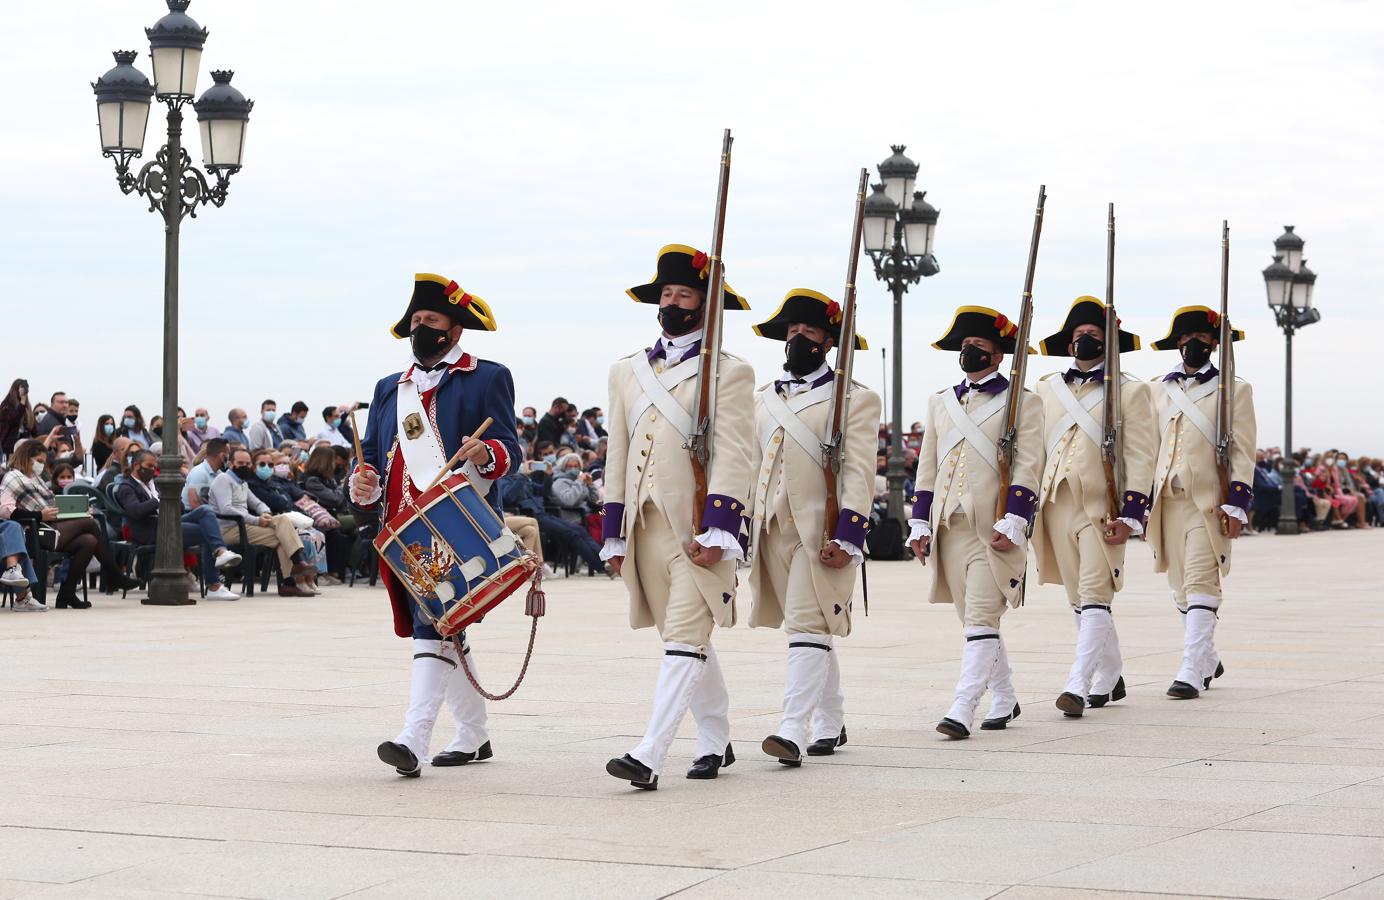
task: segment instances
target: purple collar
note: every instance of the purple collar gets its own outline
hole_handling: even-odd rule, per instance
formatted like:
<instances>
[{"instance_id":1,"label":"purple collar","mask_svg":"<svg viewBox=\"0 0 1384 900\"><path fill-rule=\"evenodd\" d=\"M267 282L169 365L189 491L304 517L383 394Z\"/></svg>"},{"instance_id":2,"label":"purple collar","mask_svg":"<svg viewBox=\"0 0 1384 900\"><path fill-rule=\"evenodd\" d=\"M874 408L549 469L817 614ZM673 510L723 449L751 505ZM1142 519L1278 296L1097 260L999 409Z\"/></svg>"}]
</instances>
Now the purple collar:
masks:
<instances>
[{"instance_id":1,"label":"purple collar","mask_svg":"<svg viewBox=\"0 0 1384 900\"><path fill-rule=\"evenodd\" d=\"M997 373L994 377L981 384L974 384L967 378L953 388L958 400L963 399L968 392L973 390L985 394L996 395L1001 393L1007 388L1009 383L1006 377Z\"/></svg>"}]
</instances>

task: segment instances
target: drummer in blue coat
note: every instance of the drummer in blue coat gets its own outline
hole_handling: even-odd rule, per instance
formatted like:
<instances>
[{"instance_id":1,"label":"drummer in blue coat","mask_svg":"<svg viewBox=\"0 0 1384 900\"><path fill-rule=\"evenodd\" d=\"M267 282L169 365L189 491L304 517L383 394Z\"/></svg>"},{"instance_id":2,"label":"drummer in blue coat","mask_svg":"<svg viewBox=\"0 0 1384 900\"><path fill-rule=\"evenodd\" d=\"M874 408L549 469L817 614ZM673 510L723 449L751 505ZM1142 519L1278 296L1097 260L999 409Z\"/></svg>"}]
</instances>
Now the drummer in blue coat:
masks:
<instances>
[{"instance_id":1,"label":"drummer in blue coat","mask_svg":"<svg viewBox=\"0 0 1384 900\"><path fill-rule=\"evenodd\" d=\"M388 521L425 490L459 450L467 479L496 506L499 499L493 483L517 466L523 455L515 431L513 379L507 367L463 352L459 343L464 330L496 331L495 319L487 303L442 275L417 274L408 309L391 330L396 339L410 338L412 352L406 370L385 376L377 383L361 450L363 459L350 478L351 497L358 507ZM455 766L492 757L484 701L458 665L456 644L443 640L390 570L381 568L381 577L391 600L396 635L414 640L410 700L403 730L394 740L379 744L378 757L404 776L417 777L429 753L432 730L444 699L457 723L457 732L444 751L431 759L433 766ZM464 633L459 644L473 674L478 670ZM493 422L479 439L470 437L489 416Z\"/></svg>"}]
</instances>

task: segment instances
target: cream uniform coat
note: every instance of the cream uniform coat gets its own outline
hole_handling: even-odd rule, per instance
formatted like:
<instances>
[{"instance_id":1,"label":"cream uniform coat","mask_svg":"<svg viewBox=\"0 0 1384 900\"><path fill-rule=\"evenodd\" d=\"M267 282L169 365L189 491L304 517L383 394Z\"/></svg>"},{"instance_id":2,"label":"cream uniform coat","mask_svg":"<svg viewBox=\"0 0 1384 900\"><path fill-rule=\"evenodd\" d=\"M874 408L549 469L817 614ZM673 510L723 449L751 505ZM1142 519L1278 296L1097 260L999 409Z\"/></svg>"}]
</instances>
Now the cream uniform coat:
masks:
<instances>
[{"instance_id":1,"label":"cream uniform coat","mask_svg":"<svg viewBox=\"0 0 1384 900\"><path fill-rule=\"evenodd\" d=\"M848 397L846 439L838 482L839 507L848 523L826 522L826 494L820 443L825 439L832 407L833 383L828 383L783 400L790 411L795 412L802 428L794 428L805 441L809 434L815 443L806 447L780 423L766 403L766 392L776 392L774 383L762 387L755 395L755 452L751 471L756 472L751 520L751 551L760 547L772 524L796 536L807 550L812 583L819 606L834 636L850 634L850 599L856 579L856 565L834 570L822 564L816 555L829 538L844 537L864 550L862 537L874 496L874 467L882 402L875 392L855 382ZM779 596L757 556L749 576L754 596L750 627L778 627L783 623L787 598ZM854 524L856 535L848 534ZM851 516L861 521L849 523Z\"/></svg>"},{"instance_id":2,"label":"cream uniform coat","mask_svg":"<svg viewBox=\"0 0 1384 900\"><path fill-rule=\"evenodd\" d=\"M1183 536L1166 533L1162 521L1160 500L1165 488L1175 478L1206 518L1206 530L1223 576L1230 571L1231 541L1221 533L1217 509L1228 500L1221 495L1216 463L1214 433L1220 378L1219 374L1207 382L1154 380L1150 385L1160 436L1160 444L1154 470L1152 509L1147 530L1148 541L1153 551L1156 572L1168 571L1168 553L1182 552L1171 545ZM1256 426L1251 385L1237 377L1233 397L1233 442L1230 453L1232 490L1230 502L1243 507L1248 507L1253 475ZM1183 394L1200 415L1195 423L1184 413L1169 392L1184 392L1182 385L1189 382L1192 386Z\"/></svg>"},{"instance_id":3,"label":"cream uniform coat","mask_svg":"<svg viewBox=\"0 0 1384 900\"><path fill-rule=\"evenodd\" d=\"M945 392L955 392L951 386L930 397L915 481L914 510L919 510L919 499L931 488L931 504L928 516L934 542L940 534L939 527L958 508L966 512L979 539L986 544L986 553L997 585L1010 607L1022 603L1022 584L1026 568L1026 546L1002 552L988 547L995 525L999 476L995 443L1004 431L1004 404L1010 387L995 395L968 392L960 402L972 420L983 417L977 425L983 446L977 447L970 438L957 437L958 427L947 410ZM1024 390L1012 473L1011 503L1026 496L1031 510L1044 458L1043 410L1041 401L1033 392ZM935 569L930 603L955 603L941 568L941 554L933 552L928 564Z\"/></svg>"},{"instance_id":4,"label":"cream uniform coat","mask_svg":"<svg viewBox=\"0 0 1384 900\"><path fill-rule=\"evenodd\" d=\"M626 556L621 571L630 595L630 623L635 629L654 625L650 602L639 582L635 560L640 550L640 518L651 503L655 514L664 515L685 548L692 540L694 481L689 452L682 447L687 436L649 400L634 371L636 357L648 358L643 350L615 362L609 376L610 424L605 475L606 515L620 517L619 535L626 539ZM738 535L749 492L751 455L753 447L753 370L748 363L723 351L718 370L718 392L708 479L708 505L719 503L717 514L734 515L735 524L726 530ZM710 568L689 566L717 625L727 628L735 623L735 560L727 559ZM689 417L695 412L698 355L658 372L658 377ZM606 534L612 535L612 522L606 521ZM667 598L656 598L654 602L665 603Z\"/></svg>"},{"instance_id":5,"label":"cream uniform coat","mask_svg":"<svg viewBox=\"0 0 1384 900\"><path fill-rule=\"evenodd\" d=\"M1062 583L1052 542L1055 537L1046 529L1041 511L1065 480L1091 522L1102 528L1109 514L1106 478L1099 443L1104 412L1104 386L1089 381L1067 386L1060 372L1042 377L1035 390L1043 404L1047 453L1040 490L1040 513L1035 522L1034 546L1041 583ZM1124 374L1121 390L1121 443L1125 478L1119 495L1122 516L1141 521L1147 509L1159 439L1148 384ZM1059 383L1067 387L1094 422L1096 441L1074 419L1058 396ZM1100 541L1117 592L1122 586L1126 545L1110 545Z\"/></svg>"}]
</instances>

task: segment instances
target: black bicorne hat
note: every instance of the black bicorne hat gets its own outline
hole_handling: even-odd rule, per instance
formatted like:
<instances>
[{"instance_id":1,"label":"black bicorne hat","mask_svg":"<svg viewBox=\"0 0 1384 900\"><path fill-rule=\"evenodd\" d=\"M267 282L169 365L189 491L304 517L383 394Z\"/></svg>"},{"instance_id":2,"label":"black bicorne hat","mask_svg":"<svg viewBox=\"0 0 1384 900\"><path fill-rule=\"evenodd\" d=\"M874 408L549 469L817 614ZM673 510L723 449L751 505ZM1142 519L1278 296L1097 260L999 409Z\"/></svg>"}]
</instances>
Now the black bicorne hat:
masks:
<instances>
[{"instance_id":1,"label":"black bicorne hat","mask_svg":"<svg viewBox=\"0 0 1384 900\"><path fill-rule=\"evenodd\" d=\"M843 313L839 304L825 295L806 288L790 290L770 320L752 327L756 334L773 340L786 341L789 327L794 324L803 324L824 329L839 345ZM856 350L868 350L868 345L864 337L856 332Z\"/></svg>"},{"instance_id":2,"label":"black bicorne hat","mask_svg":"<svg viewBox=\"0 0 1384 900\"><path fill-rule=\"evenodd\" d=\"M1011 353L1016 350L1018 326L1004 315L990 308L979 306L962 306L957 310L953 320L946 333L932 345L935 349L960 352L964 338L972 337L983 338L996 344L1000 352ZM1036 352L1030 347L1027 352Z\"/></svg>"},{"instance_id":3,"label":"black bicorne hat","mask_svg":"<svg viewBox=\"0 0 1384 900\"><path fill-rule=\"evenodd\" d=\"M687 245L671 244L663 247L659 253L656 273L650 282L627 289L627 294L637 302L658 304L663 287L667 285L682 285L707 293L711 258L705 253ZM726 283L724 287L724 309L749 310L749 304Z\"/></svg>"},{"instance_id":4,"label":"black bicorne hat","mask_svg":"<svg viewBox=\"0 0 1384 900\"><path fill-rule=\"evenodd\" d=\"M1184 334L1206 332L1219 336L1220 318L1218 311L1199 305L1180 308L1175 313L1168 334L1153 343L1152 348L1158 350L1177 350L1179 338ZM1232 341L1242 341L1245 336L1242 330L1232 328Z\"/></svg>"},{"instance_id":5,"label":"black bicorne hat","mask_svg":"<svg viewBox=\"0 0 1384 900\"><path fill-rule=\"evenodd\" d=\"M1070 350L1074 330L1080 325L1094 325L1104 329L1106 322L1106 307L1102 301L1092 296L1083 296L1077 298L1072 305L1062 327L1058 332L1043 339L1039 343L1040 352L1046 356L1066 357L1071 355ZM1141 341L1137 335L1119 328L1119 349L1121 353L1135 352L1141 348Z\"/></svg>"}]
</instances>

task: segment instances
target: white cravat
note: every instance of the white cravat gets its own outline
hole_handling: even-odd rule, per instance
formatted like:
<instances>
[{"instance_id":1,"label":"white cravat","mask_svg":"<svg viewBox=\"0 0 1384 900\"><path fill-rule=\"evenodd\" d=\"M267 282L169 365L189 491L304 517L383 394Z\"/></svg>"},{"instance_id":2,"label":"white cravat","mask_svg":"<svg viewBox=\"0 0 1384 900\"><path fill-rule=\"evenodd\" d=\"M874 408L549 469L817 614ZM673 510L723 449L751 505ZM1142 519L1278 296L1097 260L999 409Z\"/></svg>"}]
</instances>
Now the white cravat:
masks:
<instances>
[{"instance_id":1,"label":"white cravat","mask_svg":"<svg viewBox=\"0 0 1384 900\"><path fill-rule=\"evenodd\" d=\"M409 362L412 369L408 379L417 386L420 393L424 393L436 387L447 370L449 366L458 362L464 354L458 343L452 347L439 363L437 368L431 371L425 370L415 356L410 353Z\"/></svg>"},{"instance_id":2,"label":"white cravat","mask_svg":"<svg viewBox=\"0 0 1384 900\"><path fill-rule=\"evenodd\" d=\"M809 390L816 380L830 371L829 365L824 362L815 371L800 378L785 368L783 372L784 388L786 397L790 398L804 391Z\"/></svg>"},{"instance_id":3,"label":"white cravat","mask_svg":"<svg viewBox=\"0 0 1384 900\"><path fill-rule=\"evenodd\" d=\"M659 343L662 347L664 352L665 364L671 366L680 361L687 350L694 344L702 339L704 329L697 329L687 334L675 337L664 335L659 338Z\"/></svg>"}]
</instances>

